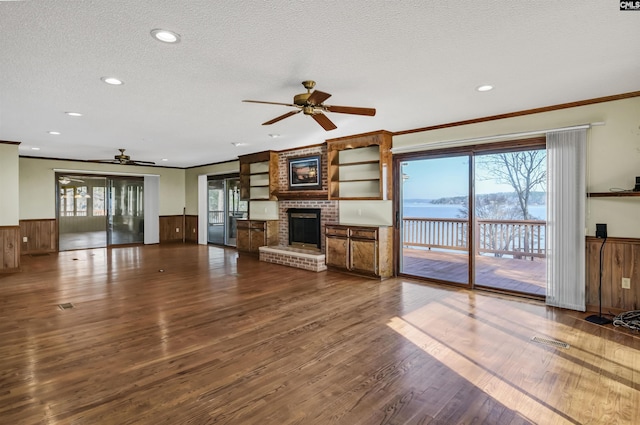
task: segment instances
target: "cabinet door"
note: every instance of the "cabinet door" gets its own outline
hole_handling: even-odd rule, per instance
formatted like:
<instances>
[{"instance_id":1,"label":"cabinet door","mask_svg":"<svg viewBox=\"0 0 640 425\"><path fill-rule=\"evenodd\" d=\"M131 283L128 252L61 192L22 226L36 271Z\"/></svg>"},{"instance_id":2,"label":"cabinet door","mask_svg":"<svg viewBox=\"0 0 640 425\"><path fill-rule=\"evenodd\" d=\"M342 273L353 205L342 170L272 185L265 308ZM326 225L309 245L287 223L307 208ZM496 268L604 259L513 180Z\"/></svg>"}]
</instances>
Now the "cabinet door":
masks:
<instances>
[{"instance_id":1,"label":"cabinet door","mask_svg":"<svg viewBox=\"0 0 640 425\"><path fill-rule=\"evenodd\" d=\"M266 245L265 238L265 228L251 228L250 231L250 251L252 252L259 253L259 247Z\"/></svg>"},{"instance_id":2,"label":"cabinet door","mask_svg":"<svg viewBox=\"0 0 640 425\"><path fill-rule=\"evenodd\" d=\"M250 252L250 229L247 227L242 227L241 228L239 224L237 228L237 233L236 246L238 251Z\"/></svg>"},{"instance_id":3,"label":"cabinet door","mask_svg":"<svg viewBox=\"0 0 640 425\"><path fill-rule=\"evenodd\" d=\"M328 236L326 239L326 244L325 261L327 265L343 269L347 269L348 261L348 239L343 237L338 237Z\"/></svg>"},{"instance_id":4,"label":"cabinet door","mask_svg":"<svg viewBox=\"0 0 640 425\"><path fill-rule=\"evenodd\" d=\"M377 241L373 240L366 240L350 239L350 260L349 269L376 275L378 274L378 264L377 260L378 254L378 250Z\"/></svg>"}]
</instances>

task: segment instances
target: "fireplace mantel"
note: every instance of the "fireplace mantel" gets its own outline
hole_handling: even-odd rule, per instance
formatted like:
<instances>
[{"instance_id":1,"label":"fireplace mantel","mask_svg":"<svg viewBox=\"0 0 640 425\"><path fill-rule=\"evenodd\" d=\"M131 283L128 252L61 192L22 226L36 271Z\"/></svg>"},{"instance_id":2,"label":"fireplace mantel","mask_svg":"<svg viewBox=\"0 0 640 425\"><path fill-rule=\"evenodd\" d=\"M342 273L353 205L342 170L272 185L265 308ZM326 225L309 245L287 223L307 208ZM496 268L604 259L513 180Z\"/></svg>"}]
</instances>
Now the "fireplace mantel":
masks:
<instances>
[{"instance_id":1,"label":"fireplace mantel","mask_svg":"<svg viewBox=\"0 0 640 425\"><path fill-rule=\"evenodd\" d=\"M279 191L277 190L272 192L272 195L276 197L279 200L328 200L328 190L306 190L284 191Z\"/></svg>"}]
</instances>

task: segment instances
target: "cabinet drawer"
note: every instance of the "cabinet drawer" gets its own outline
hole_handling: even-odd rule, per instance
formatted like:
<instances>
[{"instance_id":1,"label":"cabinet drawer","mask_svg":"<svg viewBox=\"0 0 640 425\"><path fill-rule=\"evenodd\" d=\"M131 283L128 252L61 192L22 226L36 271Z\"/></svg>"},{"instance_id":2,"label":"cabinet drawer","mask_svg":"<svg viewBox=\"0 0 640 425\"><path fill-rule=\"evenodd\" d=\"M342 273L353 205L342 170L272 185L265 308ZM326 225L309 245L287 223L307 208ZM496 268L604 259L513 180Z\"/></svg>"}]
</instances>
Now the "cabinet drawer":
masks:
<instances>
[{"instance_id":1,"label":"cabinet drawer","mask_svg":"<svg viewBox=\"0 0 640 425\"><path fill-rule=\"evenodd\" d=\"M264 230L266 226L266 222L264 221L256 221L250 220L250 227L252 230L256 230L256 229L260 230Z\"/></svg>"},{"instance_id":2,"label":"cabinet drawer","mask_svg":"<svg viewBox=\"0 0 640 425\"><path fill-rule=\"evenodd\" d=\"M372 240L377 240L378 236L378 229L366 229L352 228L351 231L350 235L352 238Z\"/></svg>"},{"instance_id":3,"label":"cabinet drawer","mask_svg":"<svg viewBox=\"0 0 640 425\"><path fill-rule=\"evenodd\" d=\"M348 235L348 228L342 227L333 227L327 226L325 230L325 235L328 236L334 236L347 237Z\"/></svg>"}]
</instances>

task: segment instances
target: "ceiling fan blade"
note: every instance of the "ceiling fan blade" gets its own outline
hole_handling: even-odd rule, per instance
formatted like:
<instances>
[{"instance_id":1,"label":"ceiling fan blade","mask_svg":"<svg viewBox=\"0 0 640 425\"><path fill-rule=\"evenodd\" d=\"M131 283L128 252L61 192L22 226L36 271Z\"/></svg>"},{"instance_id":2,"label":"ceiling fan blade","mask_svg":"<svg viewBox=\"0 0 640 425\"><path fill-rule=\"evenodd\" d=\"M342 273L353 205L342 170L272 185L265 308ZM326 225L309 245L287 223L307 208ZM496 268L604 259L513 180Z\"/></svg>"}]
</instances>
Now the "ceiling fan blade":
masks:
<instances>
[{"instance_id":1,"label":"ceiling fan blade","mask_svg":"<svg viewBox=\"0 0 640 425\"><path fill-rule=\"evenodd\" d=\"M294 115L299 113L303 110L299 110L295 111L291 111L287 113L277 117L273 119L263 123L262 125L270 125L277 122Z\"/></svg>"},{"instance_id":2,"label":"ceiling fan blade","mask_svg":"<svg viewBox=\"0 0 640 425\"><path fill-rule=\"evenodd\" d=\"M242 102L252 103L267 104L275 105L288 106L297 107L298 105L287 103L271 102L267 101L247 100L243 100Z\"/></svg>"},{"instance_id":3,"label":"ceiling fan blade","mask_svg":"<svg viewBox=\"0 0 640 425\"><path fill-rule=\"evenodd\" d=\"M376 112L374 108L350 107L346 106L334 106L324 105L324 109L329 112L349 114L362 115L371 116L375 116Z\"/></svg>"},{"instance_id":4,"label":"ceiling fan blade","mask_svg":"<svg viewBox=\"0 0 640 425\"><path fill-rule=\"evenodd\" d=\"M129 160L129 161L125 163L131 164L146 165L155 165L155 162L149 161L131 160Z\"/></svg>"},{"instance_id":5,"label":"ceiling fan blade","mask_svg":"<svg viewBox=\"0 0 640 425\"><path fill-rule=\"evenodd\" d=\"M335 124L325 115L321 113L317 113L312 115L313 119L319 124L327 131L329 131L337 128Z\"/></svg>"},{"instance_id":6,"label":"ceiling fan blade","mask_svg":"<svg viewBox=\"0 0 640 425\"><path fill-rule=\"evenodd\" d=\"M306 102L312 105L319 105L321 104L330 97L333 95L321 91L315 90L309 97Z\"/></svg>"}]
</instances>

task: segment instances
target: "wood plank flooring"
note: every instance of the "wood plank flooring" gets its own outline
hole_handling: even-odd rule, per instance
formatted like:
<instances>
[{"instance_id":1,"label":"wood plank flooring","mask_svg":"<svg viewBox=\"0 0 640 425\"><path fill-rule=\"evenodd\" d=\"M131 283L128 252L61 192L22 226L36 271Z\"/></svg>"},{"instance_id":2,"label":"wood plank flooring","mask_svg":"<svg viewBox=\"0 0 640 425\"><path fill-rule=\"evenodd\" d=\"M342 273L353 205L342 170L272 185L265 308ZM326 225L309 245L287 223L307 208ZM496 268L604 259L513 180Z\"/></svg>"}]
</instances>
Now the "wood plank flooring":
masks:
<instances>
[{"instance_id":1,"label":"wood plank flooring","mask_svg":"<svg viewBox=\"0 0 640 425\"><path fill-rule=\"evenodd\" d=\"M585 315L546 307L538 302L435 286L408 279L371 280L333 272L315 273L240 257L231 249L193 245L172 244L89 250L22 258L23 273L0 275L0 424L279 424L411 425L448 424L637 424L640 416L640 339L637 335L583 321ZM530 341L534 336L571 344L568 350ZM61 303L73 303L74 309L61 310Z\"/></svg>"}]
</instances>

